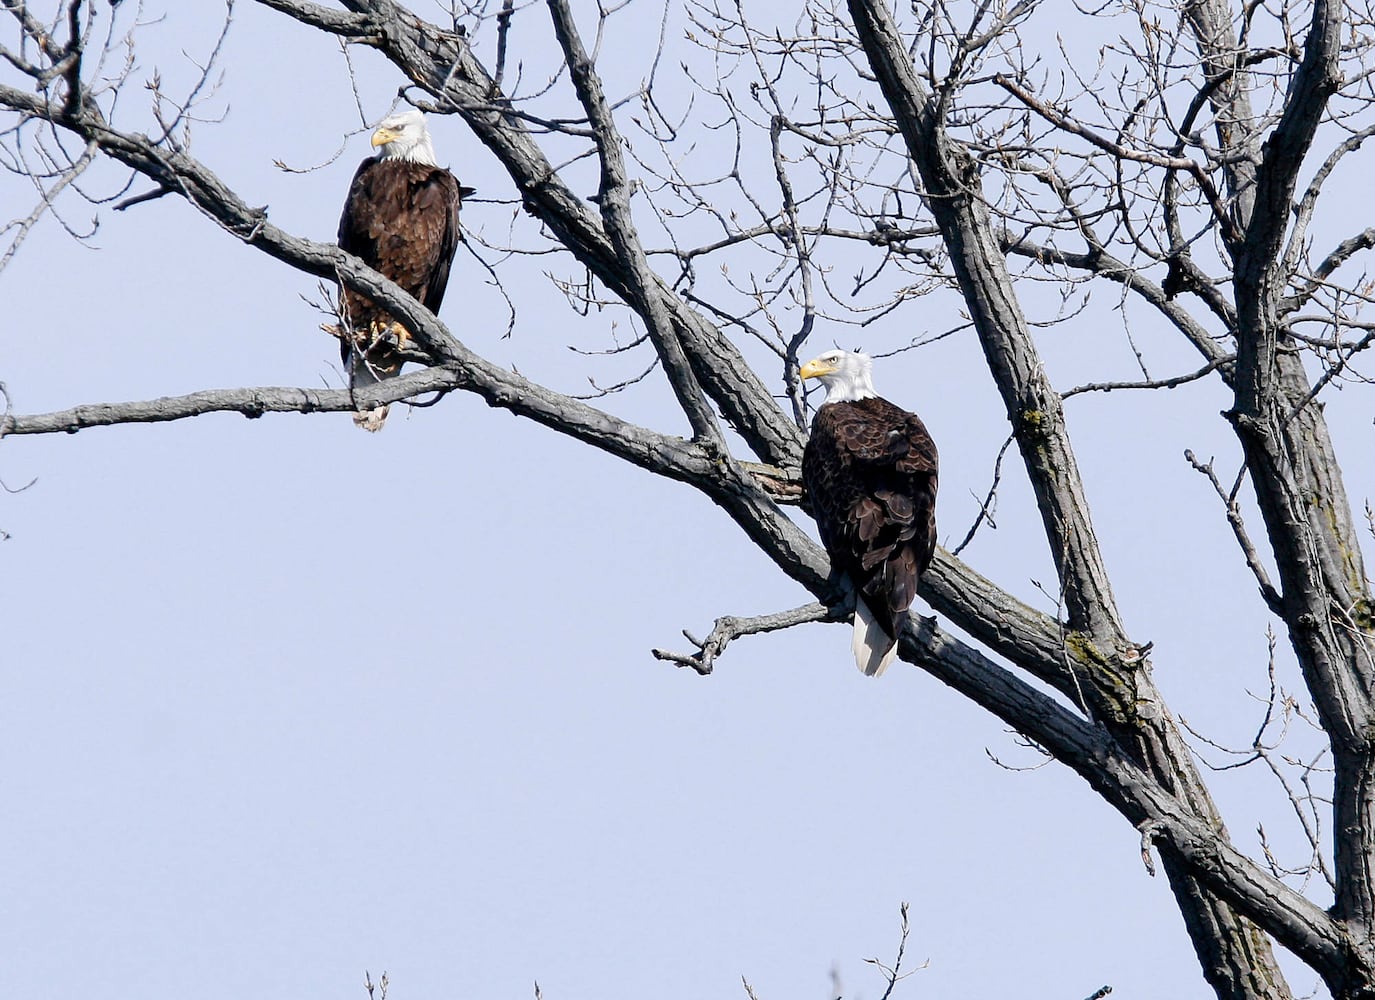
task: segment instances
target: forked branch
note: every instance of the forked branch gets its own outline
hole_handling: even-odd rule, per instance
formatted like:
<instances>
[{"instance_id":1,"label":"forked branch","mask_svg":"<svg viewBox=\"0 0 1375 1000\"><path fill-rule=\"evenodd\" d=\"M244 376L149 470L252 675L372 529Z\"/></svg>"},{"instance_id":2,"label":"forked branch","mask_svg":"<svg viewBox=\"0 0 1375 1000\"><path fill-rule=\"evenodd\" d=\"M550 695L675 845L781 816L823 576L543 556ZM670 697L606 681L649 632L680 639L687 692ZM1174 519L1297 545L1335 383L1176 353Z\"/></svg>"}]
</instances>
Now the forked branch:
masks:
<instances>
[{"instance_id":1,"label":"forked branch","mask_svg":"<svg viewBox=\"0 0 1375 1000\"><path fill-rule=\"evenodd\" d=\"M746 618L727 616L718 618L707 638L701 641L685 630L682 635L698 649L694 653L682 654L659 648L651 650L657 659L690 668L703 676L712 672L715 661L732 641L743 636L761 634L791 628L797 625L818 622L834 622L847 620L853 609L841 606L832 608L817 601L791 610Z\"/></svg>"}]
</instances>

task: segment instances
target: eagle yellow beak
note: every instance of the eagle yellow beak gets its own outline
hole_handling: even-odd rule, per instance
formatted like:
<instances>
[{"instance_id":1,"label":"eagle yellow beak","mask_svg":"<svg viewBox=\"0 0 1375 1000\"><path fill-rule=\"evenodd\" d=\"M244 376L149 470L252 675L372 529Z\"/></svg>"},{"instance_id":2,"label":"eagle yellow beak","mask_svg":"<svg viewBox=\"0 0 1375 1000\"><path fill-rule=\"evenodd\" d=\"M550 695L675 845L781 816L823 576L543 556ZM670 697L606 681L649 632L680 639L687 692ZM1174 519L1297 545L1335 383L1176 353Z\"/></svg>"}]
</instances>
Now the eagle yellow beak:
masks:
<instances>
[{"instance_id":1,"label":"eagle yellow beak","mask_svg":"<svg viewBox=\"0 0 1375 1000\"><path fill-rule=\"evenodd\" d=\"M832 372L834 368L819 359L813 359L802 366L799 371L800 378L804 380L809 378L818 377Z\"/></svg>"},{"instance_id":2,"label":"eagle yellow beak","mask_svg":"<svg viewBox=\"0 0 1375 1000\"><path fill-rule=\"evenodd\" d=\"M395 140L399 134L396 130L384 127L376 130L371 139L371 145L375 148L385 145Z\"/></svg>"}]
</instances>

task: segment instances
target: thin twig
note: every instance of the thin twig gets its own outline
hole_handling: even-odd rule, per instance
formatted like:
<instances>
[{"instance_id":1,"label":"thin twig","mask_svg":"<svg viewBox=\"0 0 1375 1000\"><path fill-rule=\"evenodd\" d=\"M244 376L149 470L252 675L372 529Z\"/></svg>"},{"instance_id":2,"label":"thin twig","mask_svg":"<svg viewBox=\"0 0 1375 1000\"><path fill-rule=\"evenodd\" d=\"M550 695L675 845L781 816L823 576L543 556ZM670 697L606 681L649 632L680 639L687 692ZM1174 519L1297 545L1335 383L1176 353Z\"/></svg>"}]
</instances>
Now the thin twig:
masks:
<instances>
[{"instance_id":1,"label":"thin twig","mask_svg":"<svg viewBox=\"0 0 1375 1000\"><path fill-rule=\"evenodd\" d=\"M1193 468L1207 478L1224 504L1227 518L1246 561L1259 586L1261 594L1268 607L1277 614L1283 614L1283 602L1278 590L1274 587L1254 545L1250 539L1237 501L1235 488L1230 493L1223 488L1210 461L1206 463L1200 462L1191 449L1185 449L1184 456Z\"/></svg>"}]
</instances>

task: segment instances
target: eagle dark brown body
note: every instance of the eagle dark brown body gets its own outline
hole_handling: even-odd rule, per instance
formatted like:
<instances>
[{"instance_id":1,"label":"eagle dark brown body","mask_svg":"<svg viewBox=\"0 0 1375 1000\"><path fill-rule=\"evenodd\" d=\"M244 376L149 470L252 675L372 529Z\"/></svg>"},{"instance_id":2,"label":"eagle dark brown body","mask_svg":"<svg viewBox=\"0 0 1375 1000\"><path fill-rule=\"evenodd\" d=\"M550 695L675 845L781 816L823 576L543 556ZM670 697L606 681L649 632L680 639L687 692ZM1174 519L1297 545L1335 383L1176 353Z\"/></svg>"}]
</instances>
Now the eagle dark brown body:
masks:
<instances>
[{"instance_id":1,"label":"eagle dark brown body","mask_svg":"<svg viewBox=\"0 0 1375 1000\"><path fill-rule=\"evenodd\" d=\"M803 478L821 538L836 568L848 575L889 640L895 641L902 621L915 596L919 579L931 562L936 541L935 506L938 483L938 456L936 446L920 418L880 397L824 404L817 412L803 458ZM886 660L867 673L878 674L886 665Z\"/></svg>"},{"instance_id":2,"label":"eagle dark brown body","mask_svg":"<svg viewBox=\"0 0 1375 1000\"><path fill-rule=\"evenodd\" d=\"M368 158L355 172L339 227L338 246L356 256L409 292L435 314L442 303L459 237L459 208L464 191L453 174L444 168L400 159ZM343 289L344 319L354 338L341 340L341 355L346 365L361 364L360 355L378 378L396 374L402 363L395 341L378 335L391 331L393 316L366 296Z\"/></svg>"}]
</instances>

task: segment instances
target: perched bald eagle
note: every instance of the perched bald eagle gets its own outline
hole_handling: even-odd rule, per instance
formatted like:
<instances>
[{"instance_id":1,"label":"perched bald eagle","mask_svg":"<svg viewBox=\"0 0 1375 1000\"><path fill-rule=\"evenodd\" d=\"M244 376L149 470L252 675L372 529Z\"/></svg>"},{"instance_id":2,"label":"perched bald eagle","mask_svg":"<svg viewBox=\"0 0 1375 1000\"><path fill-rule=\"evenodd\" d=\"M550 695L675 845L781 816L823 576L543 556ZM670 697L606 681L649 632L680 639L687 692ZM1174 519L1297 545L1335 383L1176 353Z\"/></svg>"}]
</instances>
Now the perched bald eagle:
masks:
<instances>
[{"instance_id":1,"label":"perched bald eagle","mask_svg":"<svg viewBox=\"0 0 1375 1000\"><path fill-rule=\"evenodd\" d=\"M827 389L827 400L816 413L802 463L803 481L822 540L835 568L849 577L857 591L852 646L858 667L868 676L880 676L896 654L896 640L922 574L931 562L936 541L935 506L938 483L938 449L920 418L877 396L871 382L872 359L863 354L836 350L821 355L800 368L802 379L818 378Z\"/></svg>"},{"instance_id":2,"label":"perched bald eagle","mask_svg":"<svg viewBox=\"0 0 1375 1000\"><path fill-rule=\"evenodd\" d=\"M460 233L459 212L461 200L475 191L461 185L451 172L439 166L423 114L413 109L390 116L382 122L371 138L378 155L364 160L354 175L339 224L338 245L398 284L436 314L441 306ZM407 328L368 297L342 287L341 355L353 388L365 387L398 373L402 365L401 350L411 335ZM355 414L354 422L368 431L381 429L389 408L384 406Z\"/></svg>"}]
</instances>

